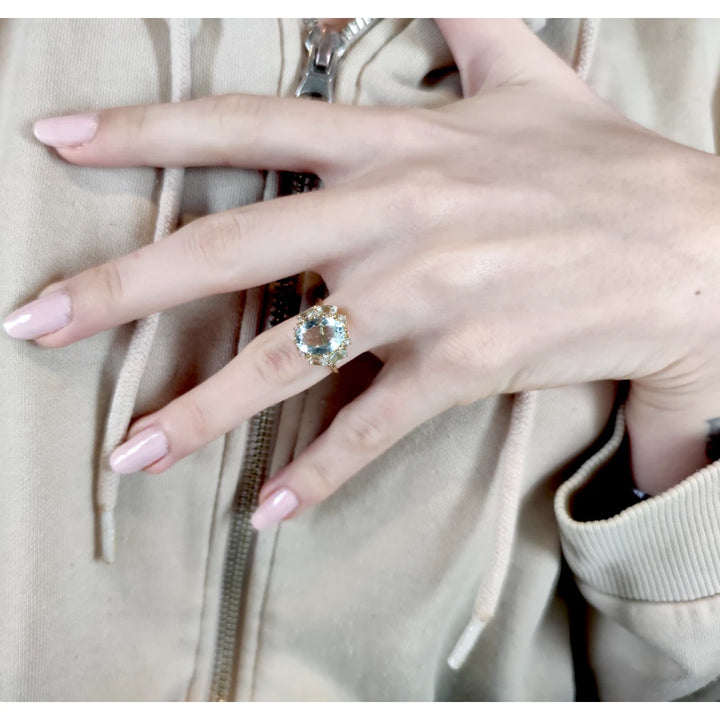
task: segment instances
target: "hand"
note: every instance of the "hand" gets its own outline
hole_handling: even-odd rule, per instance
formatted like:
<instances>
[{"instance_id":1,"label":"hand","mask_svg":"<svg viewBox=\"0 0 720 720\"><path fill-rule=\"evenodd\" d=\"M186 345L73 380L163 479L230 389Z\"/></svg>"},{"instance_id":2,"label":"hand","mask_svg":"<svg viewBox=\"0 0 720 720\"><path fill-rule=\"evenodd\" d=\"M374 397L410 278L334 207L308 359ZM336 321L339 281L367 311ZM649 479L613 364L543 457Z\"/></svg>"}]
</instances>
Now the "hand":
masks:
<instances>
[{"instance_id":1,"label":"hand","mask_svg":"<svg viewBox=\"0 0 720 720\"><path fill-rule=\"evenodd\" d=\"M308 195L283 198L199 219L162 241L47 287L42 300L5 320L9 332L46 346L57 349L109 328L201 297L251 287L306 270L318 272L331 292L327 300L346 313L352 343L348 360L369 350L385 364L369 388L339 412L329 429L262 488L258 528L317 504L413 428L443 410L493 395L606 379L633 378L628 413L636 477L668 484L681 478L667 478L668 457L654 440L678 420L720 408L718 251L717 160L673 143L624 119L600 99L518 21L443 21L440 25L458 62L467 99L436 110L326 106L312 101L241 96L214 97L180 104L105 110L98 115L37 127L55 146L64 144L61 134L49 139L47 130L85 127L86 144L57 150L70 163L99 166L219 165L316 172L325 188ZM258 336L226 367L194 389L131 426L128 440L114 455L116 470L159 473L262 409L310 387L327 375L327 369L307 365L293 345L294 318ZM143 440L146 453L127 453ZM44 326L31 318L44 313Z\"/></svg>"}]
</instances>

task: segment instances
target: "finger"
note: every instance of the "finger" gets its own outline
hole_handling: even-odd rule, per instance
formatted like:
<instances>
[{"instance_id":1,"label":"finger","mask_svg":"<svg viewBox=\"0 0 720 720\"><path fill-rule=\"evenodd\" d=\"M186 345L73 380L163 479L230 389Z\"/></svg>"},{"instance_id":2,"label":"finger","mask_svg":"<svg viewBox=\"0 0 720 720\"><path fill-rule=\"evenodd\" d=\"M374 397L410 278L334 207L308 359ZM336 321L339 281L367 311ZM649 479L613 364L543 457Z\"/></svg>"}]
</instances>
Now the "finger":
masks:
<instances>
[{"instance_id":1,"label":"finger","mask_svg":"<svg viewBox=\"0 0 720 720\"><path fill-rule=\"evenodd\" d=\"M159 410L136 421L128 432L129 439L112 454L110 462L115 471L124 474L144 468L151 472L162 472L184 457L194 452L227 432L258 412L300 392L326 377L330 371L326 367L309 365L299 352L294 341L296 318L292 318L257 336L228 365L199 385ZM351 314L347 316L347 329L352 342L347 358L337 363L337 368L371 347L374 339Z\"/></svg>"},{"instance_id":2,"label":"finger","mask_svg":"<svg viewBox=\"0 0 720 720\"><path fill-rule=\"evenodd\" d=\"M56 148L67 161L83 165L121 167L147 165L152 167L222 165L249 168L323 172L339 166L356 166L366 156L368 143L379 144L387 110L323 104L312 100L241 95L223 95L185 102L106 109L95 115L87 114L40 120L35 124L35 135L41 141Z\"/></svg>"},{"instance_id":3,"label":"finger","mask_svg":"<svg viewBox=\"0 0 720 720\"><path fill-rule=\"evenodd\" d=\"M465 96L475 95L480 91L507 85L545 84L583 86L570 67L534 35L522 20L516 19L436 19L437 24L448 43L460 72L463 89Z\"/></svg>"},{"instance_id":4,"label":"finger","mask_svg":"<svg viewBox=\"0 0 720 720\"><path fill-rule=\"evenodd\" d=\"M380 212L368 213L365 202L358 202L358 194L345 187L286 197L200 219L164 239L125 256L115 259L46 288L41 298L18 309L4 320L6 331L14 337L30 339L45 347L62 347L99 332L198 298L260 285L307 270L318 270L348 247L353 252L384 231Z\"/></svg>"},{"instance_id":5,"label":"finger","mask_svg":"<svg viewBox=\"0 0 720 720\"><path fill-rule=\"evenodd\" d=\"M260 504L251 521L258 531L271 527L282 519L295 515L321 502L338 489L355 474L416 427L446 408L437 393L427 388L423 391L416 373L406 367L387 364L369 388L339 412L328 429L307 448L300 456L264 485L259 496Z\"/></svg>"}]
</instances>

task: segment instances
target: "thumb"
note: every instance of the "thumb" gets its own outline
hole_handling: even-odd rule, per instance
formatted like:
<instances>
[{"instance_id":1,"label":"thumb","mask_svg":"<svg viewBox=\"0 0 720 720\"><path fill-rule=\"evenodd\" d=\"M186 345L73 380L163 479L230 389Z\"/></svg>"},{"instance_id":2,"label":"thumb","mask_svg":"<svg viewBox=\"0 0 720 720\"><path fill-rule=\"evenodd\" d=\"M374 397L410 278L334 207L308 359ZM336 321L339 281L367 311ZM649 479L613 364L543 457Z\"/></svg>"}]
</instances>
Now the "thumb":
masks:
<instances>
[{"instance_id":1,"label":"thumb","mask_svg":"<svg viewBox=\"0 0 720 720\"><path fill-rule=\"evenodd\" d=\"M549 84L566 86L575 84L583 85L571 68L537 38L521 19L435 19L439 28L450 48L460 72L464 96L472 96L480 91L508 85Z\"/></svg>"}]
</instances>

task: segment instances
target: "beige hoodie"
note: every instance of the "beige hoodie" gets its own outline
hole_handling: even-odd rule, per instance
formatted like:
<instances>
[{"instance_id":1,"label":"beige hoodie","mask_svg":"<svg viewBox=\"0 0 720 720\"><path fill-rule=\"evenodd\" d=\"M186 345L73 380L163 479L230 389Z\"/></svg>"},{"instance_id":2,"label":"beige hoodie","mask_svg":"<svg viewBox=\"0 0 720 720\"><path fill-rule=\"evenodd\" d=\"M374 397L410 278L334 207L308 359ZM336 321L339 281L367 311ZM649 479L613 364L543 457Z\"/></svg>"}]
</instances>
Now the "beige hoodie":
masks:
<instances>
[{"instance_id":1,"label":"beige hoodie","mask_svg":"<svg viewBox=\"0 0 720 720\"><path fill-rule=\"evenodd\" d=\"M487 400L447 411L404 438L321 506L258 536L250 530L247 515L254 502L251 466L261 435L250 421L159 476L113 477L106 472L106 455L133 418L156 409L225 365L258 331L265 291L261 288L202 300L167 312L158 319L106 332L53 352L0 336L2 474L0 478L0 700L423 700L720 699L720 466L714 464L661 495L604 520L593 491L623 507L627 472L621 412L614 419L615 385L600 383ZM35 118L106 107L233 92L292 95L305 61L303 25L297 20L118 21L49 21L0 22L0 269L0 312L8 313L51 282L146 244L168 231L177 207L182 221L275 195L275 175L219 168L176 171L93 169L67 165L32 139ZM713 109L720 66L720 22L606 20L598 24L551 20L534 24L543 40L585 74L593 87L629 117L679 142L712 152L720 132ZM446 43L429 20L382 20L345 57L336 89L338 103L436 106L459 97L459 84ZM363 356L278 410L277 423L268 433L270 473L280 468L307 445L378 369L372 357Z\"/></svg>"}]
</instances>

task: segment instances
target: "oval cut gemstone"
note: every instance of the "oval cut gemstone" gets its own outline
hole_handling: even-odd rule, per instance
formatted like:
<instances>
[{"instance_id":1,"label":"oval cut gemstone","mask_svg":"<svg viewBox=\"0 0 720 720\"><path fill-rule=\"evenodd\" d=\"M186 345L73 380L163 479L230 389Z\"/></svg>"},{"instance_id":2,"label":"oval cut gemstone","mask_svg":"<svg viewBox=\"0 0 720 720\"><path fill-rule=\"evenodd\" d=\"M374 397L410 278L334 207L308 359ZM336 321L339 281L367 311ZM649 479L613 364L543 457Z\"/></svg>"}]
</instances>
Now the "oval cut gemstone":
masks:
<instances>
[{"instance_id":1,"label":"oval cut gemstone","mask_svg":"<svg viewBox=\"0 0 720 720\"><path fill-rule=\"evenodd\" d=\"M308 319L297 327L295 333L296 344L301 351L309 355L317 357L334 354L346 340L346 330L342 321L332 317L321 316Z\"/></svg>"},{"instance_id":2,"label":"oval cut gemstone","mask_svg":"<svg viewBox=\"0 0 720 720\"><path fill-rule=\"evenodd\" d=\"M337 373L336 363L348 356L348 348L350 344L350 339L347 332L346 317L338 312L338 307L331 305L316 305L300 313L294 332L294 341L301 355L311 364L327 366Z\"/></svg>"}]
</instances>

